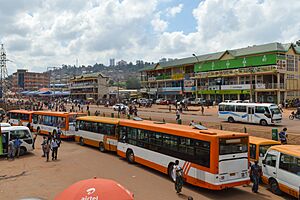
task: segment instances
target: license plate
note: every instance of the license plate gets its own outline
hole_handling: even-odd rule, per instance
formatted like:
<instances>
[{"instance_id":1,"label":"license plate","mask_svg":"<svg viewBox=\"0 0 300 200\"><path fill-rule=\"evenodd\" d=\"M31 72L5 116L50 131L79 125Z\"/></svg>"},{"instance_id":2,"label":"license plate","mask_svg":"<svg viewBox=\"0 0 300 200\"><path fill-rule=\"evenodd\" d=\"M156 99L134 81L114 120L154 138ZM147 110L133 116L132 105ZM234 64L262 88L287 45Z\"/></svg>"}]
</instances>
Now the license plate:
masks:
<instances>
[{"instance_id":1,"label":"license plate","mask_svg":"<svg viewBox=\"0 0 300 200\"><path fill-rule=\"evenodd\" d=\"M230 176L235 176L235 173L230 173Z\"/></svg>"}]
</instances>

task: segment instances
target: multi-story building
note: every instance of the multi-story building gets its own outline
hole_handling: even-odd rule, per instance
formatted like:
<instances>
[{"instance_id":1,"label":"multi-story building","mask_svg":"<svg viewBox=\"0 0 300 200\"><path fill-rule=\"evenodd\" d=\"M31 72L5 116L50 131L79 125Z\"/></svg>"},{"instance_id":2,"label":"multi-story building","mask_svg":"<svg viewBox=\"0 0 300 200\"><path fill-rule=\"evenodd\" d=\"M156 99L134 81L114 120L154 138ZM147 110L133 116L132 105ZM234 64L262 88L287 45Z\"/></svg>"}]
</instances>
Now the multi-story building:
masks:
<instances>
[{"instance_id":1,"label":"multi-story building","mask_svg":"<svg viewBox=\"0 0 300 200\"><path fill-rule=\"evenodd\" d=\"M45 72L41 73L33 72L28 72L28 70L24 69L18 69L17 72L13 73L12 78L12 86L11 90L14 92L25 91L33 91L37 90L41 88L48 88L50 84L50 78L49 73Z\"/></svg>"},{"instance_id":2,"label":"multi-story building","mask_svg":"<svg viewBox=\"0 0 300 200\"><path fill-rule=\"evenodd\" d=\"M79 99L86 100L89 98L93 98L95 100L106 98L109 92L108 88L108 77L105 76L100 73L93 73L91 74L85 74L78 76L76 76L70 79L70 87L71 97L75 99Z\"/></svg>"},{"instance_id":3,"label":"multi-story building","mask_svg":"<svg viewBox=\"0 0 300 200\"><path fill-rule=\"evenodd\" d=\"M113 58L109 60L110 64L109 66L115 66L115 59Z\"/></svg>"},{"instance_id":4,"label":"multi-story building","mask_svg":"<svg viewBox=\"0 0 300 200\"><path fill-rule=\"evenodd\" d=\"M203 55L200 55L166 62L158 63L146 68L141 71L142 92L150 97L155 98L161 97L170 99L194 96L195 97L201 97L219 102L229 99L246 100L251 100L257 102L272 102L277 103L287 99L300 98L300 48L293 44L269 43L270 44L256 45L244 48L231 50Z\"/></svg>"}]
</instances>

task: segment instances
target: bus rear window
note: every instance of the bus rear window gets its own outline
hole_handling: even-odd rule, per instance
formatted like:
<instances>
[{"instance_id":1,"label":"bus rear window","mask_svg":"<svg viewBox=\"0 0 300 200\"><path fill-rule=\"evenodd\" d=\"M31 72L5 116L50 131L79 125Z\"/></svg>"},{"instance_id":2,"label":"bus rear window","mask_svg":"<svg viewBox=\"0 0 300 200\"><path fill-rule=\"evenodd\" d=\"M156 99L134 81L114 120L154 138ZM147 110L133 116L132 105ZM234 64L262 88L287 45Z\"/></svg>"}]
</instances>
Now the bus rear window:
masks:
<instances>
[{"instance_id":1,"label":"bus rear window","mask_svg":"<svg viewBox=\"0 0 300 200\"><path fill-rule=\"evenodd\" d=\"M248 152L248 138L246 137L242 138L223 138L219 139L219 154L222 155L230 154L243 153Z\"/></svg>"}]
</instances>

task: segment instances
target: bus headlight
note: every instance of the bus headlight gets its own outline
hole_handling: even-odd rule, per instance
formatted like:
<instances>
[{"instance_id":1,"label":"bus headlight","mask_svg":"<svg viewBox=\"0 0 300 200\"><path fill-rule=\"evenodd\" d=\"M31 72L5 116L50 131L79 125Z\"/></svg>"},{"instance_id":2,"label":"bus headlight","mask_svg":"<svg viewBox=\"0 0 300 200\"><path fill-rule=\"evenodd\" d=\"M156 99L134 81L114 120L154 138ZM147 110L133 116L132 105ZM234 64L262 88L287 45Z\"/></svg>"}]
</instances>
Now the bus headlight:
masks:
<instances>
[{"instance_id":1,"label":"bus headlight","mask_svg":"<svg viewBox=\"0 0 300 200\"><path fill-rule=\"evenodd\" d=\"M247 172L242 172L241 174L242 178L246 178L248 174Z\"/></svg>"},{"instance_id":2,"label":"bus headlight","mask_svg":"<svg viewBox=\"0 0 300 200\"><path fill-rule=\"evenodd\" d=\"M225 180L225 176L220 176L220 181L224 181Z\"/></svg>"}]
</instances>

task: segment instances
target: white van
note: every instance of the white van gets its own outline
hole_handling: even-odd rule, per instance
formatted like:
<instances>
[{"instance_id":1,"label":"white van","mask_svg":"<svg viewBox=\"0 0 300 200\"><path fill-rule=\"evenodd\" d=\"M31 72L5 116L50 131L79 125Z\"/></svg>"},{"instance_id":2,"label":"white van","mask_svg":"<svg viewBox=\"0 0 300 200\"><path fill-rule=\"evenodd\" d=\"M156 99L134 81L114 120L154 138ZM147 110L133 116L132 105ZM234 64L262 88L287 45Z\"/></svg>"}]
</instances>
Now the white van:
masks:
<instances>
[{"instance_id":1,"label":"white van","mask_svg":"<svg viewBox=\"0 0 300 200\"><path fill-rule=\"evenodd\" d=\"M280 110L277 105L273 104L263 103L237 103L232 102L228 103L219 103L218 117L222 119L226 120L229 122L236 122L234 121L241 122L252 123L264 125L264 126L272 124L277 124L281 123L282 118L282 114Z\"/></svg>"},{"instance_id":2,"label":"white van","mask_svg":"<svg viewBox=\"0 0 300 200\"><path fill-rule=\"evenodd\" d=\"M276 145L269 148L264 158L262 167L263 175L262 179L265 184L269 184L271 191L276 194L281 194L282 191L293 196L299 199L300 191L300 145Z\"/></svg>"},{"instance_id":3,"label":"white van","mask_svg":"<svg viewBox=\"0 0 300 200\"><path fill-rule=\"evenodd\" d=\"M33 140L32 135L30 131L27 127L23 126L12 126L10 127L1 127L2 136L3 150L3 154L6 155L8 151L8 141L10 141L16 139L18 135L19 137L19 138L22 142L20 150L20 155L24 155L25 153L33 150Z\"/></svg>"}]
</instances>

